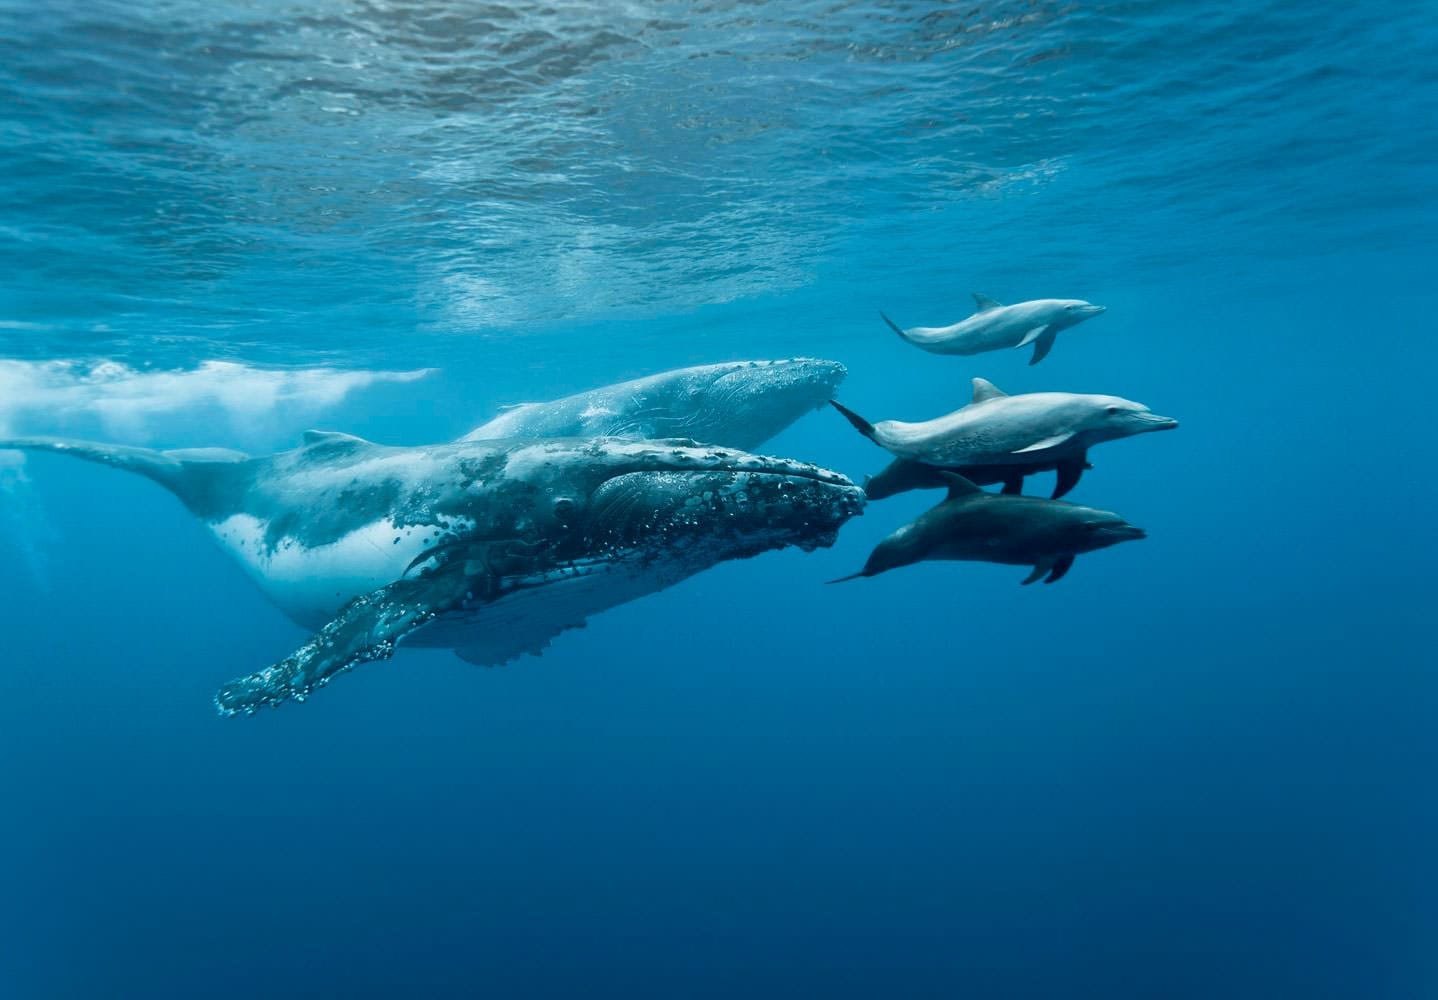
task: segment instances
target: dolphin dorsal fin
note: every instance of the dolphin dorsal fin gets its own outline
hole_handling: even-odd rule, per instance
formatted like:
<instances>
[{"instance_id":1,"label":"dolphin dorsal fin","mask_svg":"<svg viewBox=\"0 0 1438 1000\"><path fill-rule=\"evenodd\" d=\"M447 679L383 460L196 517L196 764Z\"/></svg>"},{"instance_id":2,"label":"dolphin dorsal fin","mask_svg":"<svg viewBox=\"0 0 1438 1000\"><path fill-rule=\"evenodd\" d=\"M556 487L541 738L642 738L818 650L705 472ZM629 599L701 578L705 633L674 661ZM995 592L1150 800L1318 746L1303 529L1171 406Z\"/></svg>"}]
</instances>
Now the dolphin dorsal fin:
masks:
<instances>
[{"instance_id":1,"label":"dolphin dorsal fin","mask_svg":"<svg viewBox=\"0 0 1438 1000\"><path fill-rule=\"evenodd\" d=\"M1005 398L1008 394L997 388L994 384L983 378L977 377L972 378L973 394L971 402L975 404L998 398Z\"/></svg>"},{"instance_id":2,"label":"dolphin dorsal fin","mask_svg":"<svg viewBox=\"0 0 1438 1000\"><path fill-rule=\"evenodd\" d=\"M948 488L948 500L970 497L974 495L983 494L983 490L970 480L956 473L948 471L939 471L938 475Z\"/></svg>"},{"instance_id":3,"label":"dolphin dorsal fin","mask_svg":"<svg viewBox=\"0 0 1438 1000\"><path fill-rule=\"evenodd\" d=\"M976 312L984 312L995 309L1002 308L1002 303L992 298L981 293L974 292L972 294L976 304Z\"/></svg>"}]
</instances>

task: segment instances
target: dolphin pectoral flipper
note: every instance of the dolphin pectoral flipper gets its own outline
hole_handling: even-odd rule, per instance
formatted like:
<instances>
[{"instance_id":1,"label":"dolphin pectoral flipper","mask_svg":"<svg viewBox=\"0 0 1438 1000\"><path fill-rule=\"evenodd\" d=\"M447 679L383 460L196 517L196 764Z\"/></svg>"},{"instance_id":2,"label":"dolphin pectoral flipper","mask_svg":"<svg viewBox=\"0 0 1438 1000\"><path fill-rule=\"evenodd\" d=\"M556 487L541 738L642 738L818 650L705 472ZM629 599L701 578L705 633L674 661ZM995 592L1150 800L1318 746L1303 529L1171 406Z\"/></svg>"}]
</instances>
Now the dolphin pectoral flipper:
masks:
<instances>
[{"instance_id":1,"label":"dolphin pectoral flipper","mask_svg":"<svg viewBox=\"0 0 1438 1000\"><path fill-rule=\"evenodd\" d=\"M252 714L257 708L276 706L291 698L300 701L337 675L362 663L391 658L397 643L441 614L463 606L481 585L464 572L465 560L458 560L427 575L402 579L353 600L328 624L286 659L255 673L226 683L216 694L216 705L221 715Z\"/></svg>"},{"instance_id":2,"label":"dolphin pectoral flipper","mask_svg":"<svg viewBox=\"0 0 1438 1000\"><path fill-rule=\"evenodd\" d=\"M1067 431L1044 438L1014 452L1011 454L1022 454L1041 451L1060 446L1074 437L1075 432Z\"/></svg>"},{"instance_id":3,"label":"dolphin pectoral flipper","mask_svg":"<svg viewBox=\"0 0 1438 1000\"><path fill-rule=\"evenodd\" d=\"M1089 467L1085 456L1080 456L1074 460L1061 463L1056 467L1056 482L1051 498L1056 499L1061 498L1071 491L1079 482L1084 471Z\"/></svg>"},{"instance_id":4,"label":"dolphin pectoral flipper","mask_svg":"<svg viewBox=\"0 0 1438 1000\"><path fill-rule=\"evenodd\" d=\"M1036 340L1033 354L1029 362L1030 366L1035 365L1044 359L1051 350L1056 342L1057 330L1050 325Z\"/></svg>"},{"instance_id":5,"label":"dolphin pectoral flipper","mask_svg":"<svg viewBox=\"0 0 1438 1000\"><path fill-rule=\"evenodd\" d=\"M1024 336L1015 346L1016 349L1024 347L1039 340L1050 328L1050 324L1042 324L1027 331Z\"/></svg>"},{"instance_id":6,"label":"dolphin pectoral flipper","mask_svg":"<svg viewBox=\"0 0 1438 1000\"><path fill-rule=\"evenodd\" d=\"M1036 582L1055 569L1056 561L1048 558L1044 558L1039 561L1028 576L1021 581L1021 585L1026 586Z\"/></svg>"},{"instance_id":7,"label":"dolphin pectoral flipper","mask_svg":"<svg viewBox=\"0 0 1438 1000\"><path fill-rule=\"evenodd\" d=\"M1055 562L1052 570L1044 581L1045 585L1054 583L1061 579L1068 573L1074 562L1075 556L1071 555L1067 555L1060 558Z\"/></svg>"}]
</instances>

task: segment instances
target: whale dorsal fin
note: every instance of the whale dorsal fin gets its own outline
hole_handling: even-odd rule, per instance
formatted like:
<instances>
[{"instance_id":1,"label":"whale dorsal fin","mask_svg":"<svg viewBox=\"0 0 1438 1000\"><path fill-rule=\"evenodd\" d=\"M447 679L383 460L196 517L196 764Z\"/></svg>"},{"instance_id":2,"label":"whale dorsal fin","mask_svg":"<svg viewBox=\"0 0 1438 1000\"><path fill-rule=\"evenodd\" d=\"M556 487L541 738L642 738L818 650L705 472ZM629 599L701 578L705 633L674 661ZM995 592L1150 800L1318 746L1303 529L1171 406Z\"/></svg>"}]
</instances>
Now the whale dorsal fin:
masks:
<instances>
[{"instance_id":1,"label":"whale dorsal fin","mask_svg":"<svg viewBox=\"0 0 1438 1000\"><path fill-rule=\"evenodd\" d=\"M1003 307L1001 303L994 299L981 293L974 292L972 294L976 304L976 312L984 312Z\"/></svg>"},{"instance_id":2,"label":"whale dorsal fin","mask_svg":"<svg viewBox=\"0 0 1438 1000\"><path fill-rule=\"evenodd\" d=\"M956 473L948 471L939 471L938 475L948 488L948 500L970 497L976 495L980 495L985 492L970 480Z\"/></svg>"},{"instance_id":3,"label":"whale dorsal fin","mask_svg":"<svg viewBox=\"0 0 1438 1000\"><path fill-rule=\"evenodd\" d=\"M302 442L305 446L321 443L338 443L369 444L364 439L343 432L316 430L308 430L302 433Z\"/></svg>"},{"instance_id":4,"label":"whale dorsal fin","mask_svg":"<svg viewBox=\"0 0 1438 1000\"><path fill-rule=\"evenodd\" d=\"M1005 398L1008 394L999 389L992 383L980 377L974 377L972 381L973 390L972 403L979 403L998 398Z\"/></svg>"}]
</instances>

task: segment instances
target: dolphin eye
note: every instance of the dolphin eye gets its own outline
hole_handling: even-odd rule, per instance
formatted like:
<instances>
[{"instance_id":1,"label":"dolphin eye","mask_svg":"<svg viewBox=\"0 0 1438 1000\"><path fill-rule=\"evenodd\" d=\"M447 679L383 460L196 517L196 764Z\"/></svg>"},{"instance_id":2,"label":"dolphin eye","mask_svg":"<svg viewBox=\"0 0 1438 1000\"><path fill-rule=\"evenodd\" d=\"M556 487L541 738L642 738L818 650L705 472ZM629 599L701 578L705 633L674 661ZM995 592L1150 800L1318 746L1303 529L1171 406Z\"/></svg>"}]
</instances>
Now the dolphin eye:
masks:
<instances>
[{"instance_id":1,"label":"dolphin eye","mask_svg":"<svg viewBox=\"0 0 1438 1000\"><path fill-rule=\"evenodd\" d=\"M1120 407L1115 405L1111 405L1106 408L1107 413L1111 415L1117 415L1120 411Z\"/></svg>"}]
</instances>

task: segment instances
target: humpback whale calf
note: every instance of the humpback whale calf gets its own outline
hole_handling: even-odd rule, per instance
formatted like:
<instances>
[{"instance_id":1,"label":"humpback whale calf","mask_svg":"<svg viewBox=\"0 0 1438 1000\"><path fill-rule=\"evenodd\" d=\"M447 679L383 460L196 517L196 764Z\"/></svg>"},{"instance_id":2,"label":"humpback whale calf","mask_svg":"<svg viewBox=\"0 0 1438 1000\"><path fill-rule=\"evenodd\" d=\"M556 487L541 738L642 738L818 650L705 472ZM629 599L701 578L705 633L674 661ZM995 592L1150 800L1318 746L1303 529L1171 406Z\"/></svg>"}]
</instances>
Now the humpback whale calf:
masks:
<instances>
[{"instance_id":1,"label":"humpback whale calf","mask_svg":"<svg viewBox=\"0 0 1438 1000\"><path fill-rule=\"evenodd\" d=\"M1043 360L1052 348L1059 332L1106 311L1106 307L1080 300L1052 299L1031 300L1007 306L979 293L974 293L976 312L960 322L944 327L923 327L901 328L884 313L880 314L887 325L904 340L931 353L951 355L969 355L1011 347L1018 348L1033 344L1034 350L1029 364L1034 365Z\"/></svg>"},{"instance_id":2,"label":"humpback whale calf","mask_svg":"<svg viewBox=\"0 0 1438 1000\"><path fill-rule=\"evenodd\" d=\"M550 402L520 404L467 434L462 441L508 438L618 436L650 439L680 437L747 450L758 447L809 411L822 407L846 376L844 365L822 359L795 358L769 361L741 361L681 368L587 391Z\"/></svg>"},{"instance_id":3,"label":"humpback whale calf","mask_svg":"<svg viewBox=\"0 0 1438 1000\"><path fill-rule=\"evenodd\" d=\"M258 458L220 449L165 451L36 437L0 442L0 447L59 452L144 475L172 491L287 615L319 632L288 659L222 687L216 705L227 716L304 697L345 669L391 655L398 641L452 648L464 659L488 665L542 649L556 633L582 626L589 615L659 590L720 562L794 545L807 550L832 544L840 524L863 509L863 493L842 475L812 465L679 440L511 439L390 448L337 432L309 432L299 449Z\"/></svg>"},{"instance_id":4,"label":"humpback whale calf","mask_svg":"<svg viewBox=\"0 0 1438 1000\"><path fill-rule=\"evenodd\" d=\"M1149 432L1177 428L1177 420L1155 414L1141 404L1113 396L1054 392L1008 395L983 378L974 378L971 403L950 414L924 422L881 421L875 425L835 401L830 402L855 428L901 460L879 473L868 485L870 500L910 489L942 484L918 465L951 471L982 484L1003 482L1007 493L1019 493L1024 476L1041 471L1057 470L1055 498L1069 492L1088 467L1087 452L1093 445Z\"/></svg>"},{"instance_id":5,"label":"humpback whale calf","mask_svg":"<svg viewBox=\"0 0 1438 1000\"><path fill-rule=\"evenodd\" d=\"M950 487L946 500L878 543L860 572L830 582L873 576L903 566L930 560L962 560L1033 566L1032 572L1021 582L1026 585L1046 576L1045 583L1055 583L1069 571L1077 555L1145 536L1145 532L1112 513L1057 500L985 492L969 480L950 472L938 473Z\"/></svg>"}]
</instances>

